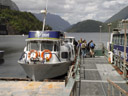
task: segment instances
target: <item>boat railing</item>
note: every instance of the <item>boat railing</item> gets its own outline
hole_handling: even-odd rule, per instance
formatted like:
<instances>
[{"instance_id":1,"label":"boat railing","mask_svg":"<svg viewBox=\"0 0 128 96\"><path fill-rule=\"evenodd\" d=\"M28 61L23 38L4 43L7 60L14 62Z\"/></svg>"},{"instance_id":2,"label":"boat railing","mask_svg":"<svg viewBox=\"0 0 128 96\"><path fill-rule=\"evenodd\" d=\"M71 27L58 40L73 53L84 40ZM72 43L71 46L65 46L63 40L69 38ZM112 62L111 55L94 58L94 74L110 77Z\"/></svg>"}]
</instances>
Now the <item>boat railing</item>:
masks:
<instances>
[{"instance_id":1,"label":"boat railing","mask_svg":"<svg viewBox=\"0 0 128 96\"><path fill-rule=\"evenodd\" d=\"M26 64L27 57L27 53L23 52L19 60L20 62L22 60L24 55L26 54L25 58L25 62Z\"/></svg>"},{"instance_id":2,"label":"boat railing","mask_svg":"<svg viewBox=\"0 0 128 96\"><path fill-rule=\"evenodd\" d=\"M61 61L59 57L56 53L50 53L53 55L54 54L61 63ZM50 54L49 53L45 53L44 56L44 58L46 54ZM46 59L46 58L45 57L45 59Z\"/></svg>"},{"instance_id":3,"label":"boat railing","mask_svg":"<svg viewBox=\"0 0 128 96\"><path fill-rule=\"evenodd\" d=\"M108 96L115 96L115 91L113 90L118 90L119 94L118 96L128 96L128 92L127 92L123 89L119 87L121 86L119 86L110 80L106 80L108 81ZM117 93L116 92L116 94L117 94Z\"/></svg>"}]
</instances>

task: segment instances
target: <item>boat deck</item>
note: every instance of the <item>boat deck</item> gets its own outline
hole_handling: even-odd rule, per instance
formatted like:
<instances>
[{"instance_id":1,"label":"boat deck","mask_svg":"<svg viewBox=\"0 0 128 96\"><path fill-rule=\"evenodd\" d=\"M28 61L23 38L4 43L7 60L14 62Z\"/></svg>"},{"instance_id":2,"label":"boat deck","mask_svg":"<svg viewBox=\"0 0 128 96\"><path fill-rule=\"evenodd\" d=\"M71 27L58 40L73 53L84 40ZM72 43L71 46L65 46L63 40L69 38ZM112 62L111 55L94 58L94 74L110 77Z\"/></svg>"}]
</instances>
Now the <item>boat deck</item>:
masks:
<instances>
[{"instance_id":1,"label":"boat deck","mask_svg":"<svg viewBox=\"0 0 128 96\"><path fill-rule=\"evenodd\" d=\"M80 64L86 68L84 70L82 67L81 74L81 92L80 90L81 95L79 96L108 96L108 83L107 79L111 80L118 85L123 89L127 91L128 93L128 84L127 86L126 82L121 76L115 69L112 65L108 63L106 58L103 55L103 57L87 58L82 59L81 62L83 64ZM115 95L113 96L120 96L118 90L115 90ZM123 94L122 96L124 96Z\"/></svg>"}]
</instances>

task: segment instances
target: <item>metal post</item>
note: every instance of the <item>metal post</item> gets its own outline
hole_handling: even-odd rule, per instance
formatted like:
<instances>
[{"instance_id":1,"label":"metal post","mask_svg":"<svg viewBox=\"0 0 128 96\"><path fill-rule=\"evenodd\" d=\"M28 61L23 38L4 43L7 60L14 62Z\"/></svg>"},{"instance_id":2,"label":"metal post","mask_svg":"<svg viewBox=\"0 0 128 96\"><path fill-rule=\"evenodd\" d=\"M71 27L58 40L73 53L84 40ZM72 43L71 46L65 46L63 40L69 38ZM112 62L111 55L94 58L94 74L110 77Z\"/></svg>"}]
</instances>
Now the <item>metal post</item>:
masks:
<instances>
[{"instance_id":1,"label":"metal post","mask_svg":"<svg viewBox=\"0 0 128 96\"><path fill-rule=\"evenodd\" d=\"M110 23L108 24L109 28L109 41L110 43L110 39L111 27L112 23Z\"/></svg>"},{"instance_id":2,"label":"metal post","mask_svg":"<svg viewBox=\"0 0 128 96\"><path fill-rule=\"evenodd\" d=\"M110 39L111 27L112 23L110 23L108 24L109 28L109 46L108 51L110 51Z\"/></svg>"},{"instance_id":3,"label":"metal post","mask_svg":"<svg viewBox=\"0 0 128 96\"><path fill-rule=\"evenodd\" d=\"M110 96L110 85L108 81L108 96Z\"/></svg>"},{"instance_id":4,"label":"metal post","mask_svg":"<svg viewBox=\"0 0 128 96\"><path fill-rule=\"evenodd\" d=\"M114 86L112 86L112 96L115 96L114 91Z\"/></svg>"},{"instance_id":5,"label":"metal post","mask_svg":"<svg viewBox=\"0 0 128 96\"><path fill-rule=\"evenodd\" d=\"M98 26L100 27L100 43L101 41L101 30L102 26Z\"/></svg>"},{"instance_id":6,"label":"metal post","mask_svg":"<svg viewBox=\"0 0 128 96\"><path fill-rule=\"evenodd\" d=\"M127 31L126 27L127 29L127 20L122 20L122 21L124 24L124 60L123 73L123 78L126 79L126 74L127 76L126 69L126 52L127 40L126 31Z\"/></svg>"},{"instance_id":7,"label":"metal post","mask_svg":"<svg viewBox=\"0 0 128 96\"><path fill-rule=\"evenodd\" d=\"M119 96L122 96L122 94L123 93L119 92Z\"/></svg>"}]
</instances>

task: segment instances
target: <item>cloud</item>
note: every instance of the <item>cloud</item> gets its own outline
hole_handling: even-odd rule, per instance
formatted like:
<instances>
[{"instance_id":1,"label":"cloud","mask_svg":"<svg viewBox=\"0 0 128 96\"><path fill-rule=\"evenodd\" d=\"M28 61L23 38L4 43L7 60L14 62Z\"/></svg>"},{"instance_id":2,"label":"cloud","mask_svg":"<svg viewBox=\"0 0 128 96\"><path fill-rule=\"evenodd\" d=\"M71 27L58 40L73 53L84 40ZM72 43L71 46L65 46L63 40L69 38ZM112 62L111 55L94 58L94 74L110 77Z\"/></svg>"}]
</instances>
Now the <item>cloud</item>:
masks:
<instances>
[{"instance_id":1,"label":"cloud","mask_svg":"<svg viewBox=\"0 0 128 96\"><path fill-rule=\"evenodd\" d=\"M104 21L111 17L111 16L115 14L126 6L128 5L128 0L49 0L48 3L48 12L59 15L66 20L71 23L71 24L76 23L83 20L90 19L98 20L100 21ZM39 12L40 12L40 10L44 9L46 4L46 0L15 0L11 0L13 1L19 6L20 10L24 11Z\"/></svg>"}]
</instances>

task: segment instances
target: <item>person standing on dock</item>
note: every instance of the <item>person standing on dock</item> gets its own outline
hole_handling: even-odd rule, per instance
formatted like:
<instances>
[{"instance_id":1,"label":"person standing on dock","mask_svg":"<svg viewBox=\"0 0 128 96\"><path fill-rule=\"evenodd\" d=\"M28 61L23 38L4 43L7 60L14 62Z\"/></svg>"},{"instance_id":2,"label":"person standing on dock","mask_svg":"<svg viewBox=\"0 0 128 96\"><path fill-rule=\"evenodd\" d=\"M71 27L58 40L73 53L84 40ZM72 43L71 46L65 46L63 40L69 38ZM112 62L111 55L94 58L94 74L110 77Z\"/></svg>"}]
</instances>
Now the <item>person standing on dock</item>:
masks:
<instances>
[{"instance_id":1,"label":"person standing on dock","mask_svg":"<svg viewBox=\"0 0 128 96\"><path fill-rule=\"evenodd\" d=\"M81 48L82 56L85 57L86 57L86 46L87 48L86 40L84 40L83 42L82 40Z\"/></svg>"},{"instance_id":2,"label":"person standing on dock","mask_svg":"<svg viewBox=\"0 0 128 96\"><path fill-rule=\"evenodd\" d=\"M77 52L78 47L77 49L78 43L75 39L74 41L75 49L75 53L77 53Z\"/></svg>"},{"instance_id":3,"label":"person standing on dock","mask_svg":"<svg viewBox=\"0 0 128 96\"><path fill-rule=\"evenodd\" d=\"M94 52L95 45L92 39L89 43L90 52L90 56L93 57L94 57L95 53L94 55Z\"/></svg>"}]
</instances>

